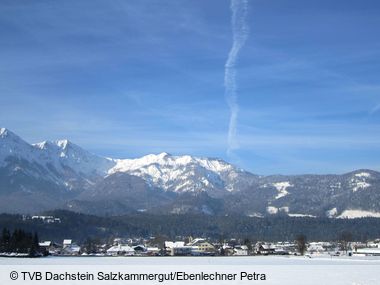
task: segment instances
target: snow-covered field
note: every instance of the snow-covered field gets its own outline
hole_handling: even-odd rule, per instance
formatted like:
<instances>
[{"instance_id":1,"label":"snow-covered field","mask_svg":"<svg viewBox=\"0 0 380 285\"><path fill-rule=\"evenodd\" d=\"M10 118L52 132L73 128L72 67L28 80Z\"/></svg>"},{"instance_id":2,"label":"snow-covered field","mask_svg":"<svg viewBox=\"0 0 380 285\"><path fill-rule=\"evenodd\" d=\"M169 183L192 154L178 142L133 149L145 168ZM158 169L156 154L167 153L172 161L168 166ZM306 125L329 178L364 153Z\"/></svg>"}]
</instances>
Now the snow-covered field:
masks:
<instances>
[{"instance_id":1,"label":"snow-covered field","mask_svg":"<svg viewBox=\"0 0 380 285\"><path fill-rule=\"evenodd\" d=\"M42 272L42 276L47 273L60 274L70 273L93 274L96 278L92 280L74 280L54 281L60 284L171 284L250 284L254 283L269 284L303 284L371 285L380 284L380 257L337 257L321 256L309 258L305 257L298 257L263 256L259 257L53 257L32 259L16 258L0 258L0 284L36 284L36 281L22 280L21 272ZM153 281L141 280L137 281L115 280L111 281L99 280L99 274L119 273L126 274L153 274L160 275L182 272L189 274L233 274L236 278L228 281L224 280L190 280L184 281L170 280L159 282L157 278ZM255 273L267 280L249 280L243 276ZM13 270L18 273L18 280L10 282L10 274ZM37 284L52 283L43 279Z\"/></svg>"}]
</instances>

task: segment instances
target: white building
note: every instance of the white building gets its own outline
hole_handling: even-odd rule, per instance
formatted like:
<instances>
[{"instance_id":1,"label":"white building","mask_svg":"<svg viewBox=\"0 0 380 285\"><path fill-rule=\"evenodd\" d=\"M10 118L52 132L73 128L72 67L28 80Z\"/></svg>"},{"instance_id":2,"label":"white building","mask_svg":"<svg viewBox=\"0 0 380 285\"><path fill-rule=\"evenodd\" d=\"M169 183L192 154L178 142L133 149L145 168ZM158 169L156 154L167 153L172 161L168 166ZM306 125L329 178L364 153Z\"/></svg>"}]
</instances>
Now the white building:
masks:
<instances>
[{"instance_id":1,"label":"white building","mask_svg":"<svg viewBox=\"0 0 380 285\"><path fill-rule=\"evenodd\" d=\"M191 255L192 251L192 246L185 246L185 242L181 241L174 241L176 242L169 241L165 241L165 249L167 253L168 254L173 256L175 255L182 256Z\"/></svg>"},{"instance_id":2,"label":"white building","mask_svg":"<svg viewBox=\"0 0 380 285\"><path fill-rule=\"evenodd\" d=\"M311 242L310 244L309 242L308 249L307 247L309 253L321 253L326 251L326 250L323 245L323 242Z\"/></svg>"},{"instance_id":3,"label":"white building","mask_svg":"<svg viewBox=\"0 0 380 285\"><path fill-rule=\"evenodd\" d=\"M197 238L188 243L187 246L193 247L192 248L192 255L210 255L215 253L215 249L214 245L213 245L206 240L201 238Z\"/></svg>"},{"instance_id":4,"label":"white building","mask_svg":"<svg viewBox=\"0 0 380 285\"><path fill-rule=\"evenodd\" d=\"M34 220L40 220L44 222L45 223L59 223L61 222L60 218L56 218L53 216L32 216L31 219Z\"/></svg>"},{"instance_id":5,"label":"white building","mask_svg":"<svg viewBox=\"0 0 380 285\"><path fill-rule=\"evenodd\" d=\"M247 256L248 254L248 247L245 245L236 245L233 250L234 252L233 256L234 255L239 256Z\"/></svg>"},{"instance_id":6,"label":"white building","mask_svg":"<svg viewBox=\"0 0 380 285\"><path fill-rule=\"evenodd\" d=\"M135 252L133 248L127 245L118 244L111 247L106 251L107 253L107 255L117 256L122 255L127 256L131 256L135 254Z\"/></svg>"},{"instance_id":7,"label":"white building","mask_svg":"<svg viewBox=\"0 0 380 285\"><path fill-rule=\"evenodd\" d=\"M146 253L146 254L151 256L155 256L160 254L160 249L157 247L148 247Z\"/></svg>"},{"instance_id":8,"label":"white building","mask_svg":"<svg viewBox=\"0 0 380 285\"><path fill-rule=\"evenodd\" d=\"M370 247L362 248L358 248L352 253L355 255L375 256L380 256L380 245L377 245L377 247Z\"/></svg>"},{"instance_id":9,"label":"white building","mask_svg":"<svg viewBox=\"0 0 380 285\"><path fill-rule=\"evenodd\" d=\"M81 247L74 243L73 243L71 239L64 239L63 244L62 253L66 255L78 255L80 253Z\"/></svg>"}]
</instances>

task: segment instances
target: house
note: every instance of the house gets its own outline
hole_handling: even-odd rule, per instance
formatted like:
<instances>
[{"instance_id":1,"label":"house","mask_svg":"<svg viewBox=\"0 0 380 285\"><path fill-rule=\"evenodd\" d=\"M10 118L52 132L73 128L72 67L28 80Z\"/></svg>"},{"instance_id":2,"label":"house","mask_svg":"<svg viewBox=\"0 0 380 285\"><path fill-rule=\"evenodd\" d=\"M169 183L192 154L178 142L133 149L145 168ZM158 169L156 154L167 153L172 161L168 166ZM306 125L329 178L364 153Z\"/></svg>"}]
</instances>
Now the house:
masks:
<instances>
[{"instance_id":1,"label":"house","mask_svg":"<svg viewBox=\"0 0 380 285\"><path fill-rule=\"evenodd\" d=\"M156 256L160 255L160 251L162 251L157 247L148 247L146 250L146 254L149 256Z\"/></svg>"},{"instance_id":2,"label":"house","mask_svg":"<svg viewBox=\"0 0 380 285\"><path fill-rule=\"evenodd\" d=\"M293 242L281 242L276 244L278 245L276 246L279 246L284 250L290 254L291 253L293 253L297 251L297 247L295 243Z\"/></svg>"},{"instance_id":3,"label":"house","mask_svg":"<svg viewBox=\"0 0 380 285\"><path fill-rule=\"evenodd\" d=\"M80 254L81 247L74 243L73 243L71 239L64 239L63 244L62 252L61 253L65 255L76 255Z\"/></svg>"},{"instance_id":4,"label":"house","mask_svg":"<svg viewBox=\"0 0 380 285\"><path fill-rule=\"evenodd\" d=\"M234 247L228 244L229 243L224 243L221 247L219 251L220 251L220 255L226 256L230 256L234 255Z\"/></svg>"},{"instance_id":5,"label":"house","mask_svg":"<svg viewBox=\"0 0 380 285\"><path fill-rule=\"evenodd\" d=\"M255 247L255 252L260 255L265 255L274 254L275 252L275 248L272 244L268 243L257 243Z\"/></svg>"},{"instance_id":6,"label":"house","mask_svg":"<svg viewBox=\"0 0 380 285\"><path fill-rule=\"evenodd\" d=\"M187 246L193 247L192 248L192 255L211 255L215 254L215 246L210 243L204 239L198 238L197 238L188 243Z\"/></svg>"},{"instance_id":7,"label":"house","mask_svg":"<svg viewBox=\"0 0 380 285\"><path fill-rule=\"evenodd\" d=\"M289 251L285 248L282 246L279 245L275 246L274 254L277 255L289 255Z\"/></svg>"},{"instance_id":8,"label":"house","mask_svg":"<svg viewBox=\"0 0 380 285\"><path fill-rule=\"evenodd\" d=\"M215 252L222 256L230 256L234 255L234 247L239 244L237 240L235 239L231 239L229 240L225 240L218 242L213 243L214 249L215 247Z\"/></svg>"},{"instance_id":9,"label":"house","mask_svg":"<svg viewBox=\"0 0 380 285\"><path fill-rule=\"evenodd\" d=\"M308 252L311 253L319 253L324 252L326 251L324 247L323 248L323 243L319 242L311 242L310 244L309 242L308 248Z\"/></svg>"},{"instance_id":10,"label":"house","mask_svg":"<svg viewBox=\"0 0 380 285\"><path fill-rule=\"evenodd\" d=\"M380 256L380 245L377 245L377 247L372 247L360 248L356 248L356 250L352 253L355 255L373 256Z\"/></svg>"},{"instance_id":11,"label":"house","mask_svg":"<svg viewBox=\"0 0 380 285\"><path fill-rule=\"evenodd\" d=\"M39 242L39 247L44 248L47 250L51 245L53 243L50 241L42 241L44 242Z\"/></svg>"},{"instance_id":12,"label":"house","mask_svg":"<svg viewBox=\"0 0 380 285\"><path fill-rule=\"evenodd\" d=\"M135 255L135 250L131 247L127 245L119 244L118 245L114 245L111 247L106 251L107 255L118 256L131 256Z\"/></svg>"},{"instance_id":13,"label":"house","mask_svg":"<svg viewBox=\"0 0 380 285\"><path fill-rule=\"evenodd\" d=\"M40 220L44 222L45 223L61 223L61 222L60 218L56 218L53 216L32 216L31 219L34 220Z\"/></svg>"},{"instance_id":14,"label":"house","mask_svg":"<svg viewBox=\"0 0 380 285\"><path fill-rule=\"evenodd\" d=\"M173 256L187 256L192 254L192 246L185 246L185 242L181 241L174 241L176 242L169 241L165 241L165 249L167 254Z\"/></svg>"},{"instance_id":15,"label":"house","mask_svg":"<svg viewBox=\"0 0 380 285\"><path fill-rule=\"evenodd\" d=\"M134 249L135 253L135 254L140 255L146 254L147 250L147 248L143 245L138 245L131 247Z\"/></svg>"},{"instance_id":16,"label":"house","mask_svg":"<svg viewBox=\"0 0 380 285\"><path fill-rule=\"evenodd\" d=\"M61 246L58 244L51 241L42 241L44 242L40 242L39 245L41 248L45 250L45 252L51 255L56 255L60 254L62 250L62 246Z\"/></svg>"},{"instance_id":17,"label":"house","mask_svg":"<svg viewBox=\"0 0 380 285\"><path fill-rule=\"evenodd\" d=\"M166 241L164 242L165 248L181 247L185 246L185 242L181 241L176 241L174 242L170 241Z\"/></svg>"},{"instance_id":18,"label":"house","mask_svg":"<svg viewBox=\"0 0 380 285\"><path fill-rule=\"evenodd\" d=\"M233 255L240 256L247 256L248 254L248 247L245 245L236 245L233 249L234 252Z\"/></svg>"}]
</instances>

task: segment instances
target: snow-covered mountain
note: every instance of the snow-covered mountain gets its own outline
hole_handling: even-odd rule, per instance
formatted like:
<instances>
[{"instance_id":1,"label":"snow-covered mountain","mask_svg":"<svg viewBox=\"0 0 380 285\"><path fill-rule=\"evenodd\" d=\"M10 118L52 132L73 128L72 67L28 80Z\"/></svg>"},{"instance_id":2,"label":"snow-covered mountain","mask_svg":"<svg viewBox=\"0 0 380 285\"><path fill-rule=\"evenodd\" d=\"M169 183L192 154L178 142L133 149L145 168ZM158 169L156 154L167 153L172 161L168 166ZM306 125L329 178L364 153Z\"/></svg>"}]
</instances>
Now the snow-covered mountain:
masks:
<instances>
[{"instance_id":1,"label":"snow-covered mountain","mask_svg":"<svg viewBox=\"0 0 380 285\"><path fill-rule=\"evenodd\" d=\"M157 155L152 154L136 159L115 160L116 165L107 172L111 174L119 172L124 172L132 175L141 177L151 185L165 190L179 193L188 192L198 192L205 191L213 194L236 191L238 182L242 180L243 176L249 180L253 175L222 160L210 158L198 158L187 155L181 156L173 156L167 153L162 153Z\"/></svg>"},{"instance_id":2,"label":"snow-covered mountain","mask_svg":"<svg viewBox=\"0 0 380 285\"><path fill-rule=\"evenodd\" d=\"M7 163L5 160L9 157L21 157L31 162L35 157L35 151L32 145L29 144L16 135L10 131L4 128L0 128L0 167L4 167Z\"/></svg>"},{"instance_id":3,"label":"snow-covered mountain","mask_svg":"<svg viewBox=\"0 0 380 285\"><path fill-rule=\"evenodd\" d=\"M272 176L262 177L258 192L262 192L267 193L272 191L273 194L267 198L266 212L269 214L286 214L290 216L307 216L311 217L322 216L338 218L351 217L365 216L379 217L380 209L380 173L372 170L362 169L341 175L308 175L286 176Z\"/></svg>"},{"instance_id":4,"label":"snow-covered mountain","mask_svg":"<svg viewBox=\"0 0 380 285\"><path fill-rule=\"evenodd\" d=\"M17 161L16 171L29 171L28 167L22 167L22 163L38 165L44 171L43 177L72 189L83 187L87 184L92 185L99 180L116 173L125 173L143 178L150 186L168 191L179 192L189 192L212 191L216 193L235 190L236 184L242 180L237 178L241 176L254 176L249 173L235 167L219 159L196 158L187 155L183 156L173 156L166 153L148 155L137 159L116 159L104 158L90 153L67 140L49 141L33 144L29 144L10 131L2 128L0 138L0 167L8 166ZM38 174L30 172L37 177Z\"/></svg>"},{"instance_id":5,"label":"snow-covered mountain","mask_svg":"<svg viewBox=\"0 0 380 285\"><path fill-rule=\"evenodd\" d=\"M64 208L87 213L98 214L117 215L132 211L175 213L237 214L260 217L268 215L285 215L297 217L327 217L336 218L370 216L380 217L380 173L372 170L360 170L341 175L257 176L217 158L199 158L186 155L182 156L174 156L167 153L152 154L136 159L115 159L100 157L85 150L67 140L49 141L33 144L28 143L7 129L0 128L0 212L34 212L49 209Z\"/></svg>"},{"instance_id":6,"label":"snow-covered mountain","mask_svg":"<svg viewBox=\"0 0 380 285\"><path fill-rule=\"evenodd\" d=\"M95 183L98 178L107 175L108 170L116 164L113 160L97 156L86 151L67 140L60 140L52 142L46 141L30 145L12 132L4 128L0 128L0 167L5 167L14 166L13 172L21 172L39 178L53 182L58 185L71 189L82 187L86 187Z\"/></svg>"},{"instance_id":7,"label":"snow-covered mountain","mask_svg":"<svg viewBox=\"0 0 380 285\"><path fill-rule=\"evenodd\" d=\"M78 174L86 176L105 176L110 168L114 166L115 162L111 159L100 157L83 150L83 149L67 140L59 140L54 142L46 141L41 143L33 144L34 148L38 149L38 160L43 162L46 165L50 164L62 172L65 168L69 168Z\"/></svg>"}]
</instances>

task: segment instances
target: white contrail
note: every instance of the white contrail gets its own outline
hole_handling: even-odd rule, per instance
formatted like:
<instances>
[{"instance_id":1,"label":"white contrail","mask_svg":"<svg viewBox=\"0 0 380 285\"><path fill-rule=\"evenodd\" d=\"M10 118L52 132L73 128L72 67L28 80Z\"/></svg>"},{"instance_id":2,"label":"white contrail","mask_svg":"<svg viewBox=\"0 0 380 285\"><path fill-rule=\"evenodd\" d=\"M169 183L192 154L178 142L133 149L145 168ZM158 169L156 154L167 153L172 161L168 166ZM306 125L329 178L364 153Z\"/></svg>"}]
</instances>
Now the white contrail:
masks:
<instances>
[{"instance_id":1,"label":"white contrail","mask_svg":"<svg viewBox=\"0 0 380 285\"><path fill-rule=\"evenodd\" d=\"M225 66L224 84L226 100L230 109L230 117L228 133L228 143L227 154L231 153L232 150L237 148L238 144L236 138L236 127L239 108L237 101L237 94L236 71L235 67L239 52L244 45L248 37L248 25L246 24L246 20L248 9L248 0L231 0L232 19L231 19L233 38L233 43L228 56Z\"/></svg>"}]
</instances>

